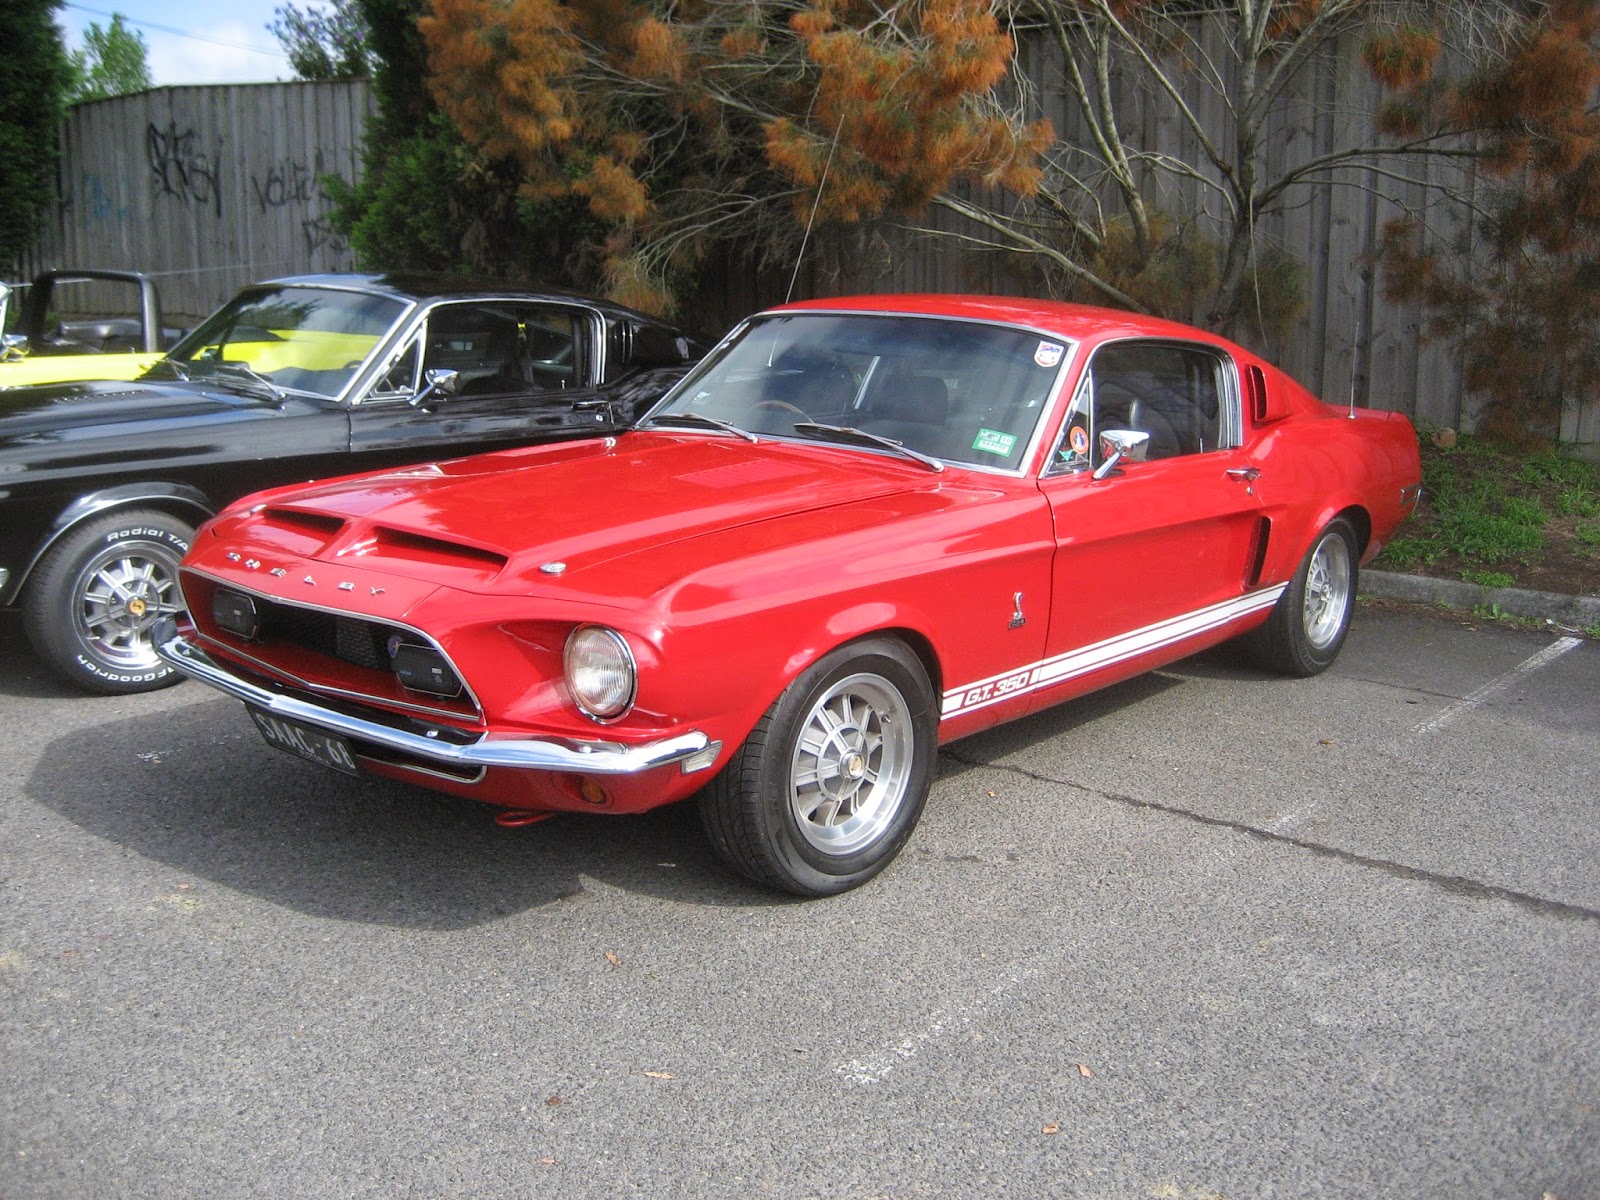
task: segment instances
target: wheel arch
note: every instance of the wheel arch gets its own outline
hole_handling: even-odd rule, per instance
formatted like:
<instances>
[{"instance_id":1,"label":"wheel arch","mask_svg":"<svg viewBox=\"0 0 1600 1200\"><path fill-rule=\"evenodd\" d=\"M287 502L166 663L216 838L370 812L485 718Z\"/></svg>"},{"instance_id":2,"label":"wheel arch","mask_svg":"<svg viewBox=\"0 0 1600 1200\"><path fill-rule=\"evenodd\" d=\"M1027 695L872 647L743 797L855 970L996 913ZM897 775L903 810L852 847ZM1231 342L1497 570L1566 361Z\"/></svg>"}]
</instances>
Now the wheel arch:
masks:
<instances>
[{"instance_id":1,"label":"wheel arch","mask_svg":"<svg viewBox=\"0 0 1600 1200\"><path fill-rule=\"evenodd\" d=\"M214 514L215 507L204 493L190 485L157 481L119 485L90 492L78 497L61 510L45 532L22 570L9 582L0 602L7 606L17 603L41 561L60 540L86 521L117 510L138 507L156 509L196 526Z\"/></svg>"}]
</instances>

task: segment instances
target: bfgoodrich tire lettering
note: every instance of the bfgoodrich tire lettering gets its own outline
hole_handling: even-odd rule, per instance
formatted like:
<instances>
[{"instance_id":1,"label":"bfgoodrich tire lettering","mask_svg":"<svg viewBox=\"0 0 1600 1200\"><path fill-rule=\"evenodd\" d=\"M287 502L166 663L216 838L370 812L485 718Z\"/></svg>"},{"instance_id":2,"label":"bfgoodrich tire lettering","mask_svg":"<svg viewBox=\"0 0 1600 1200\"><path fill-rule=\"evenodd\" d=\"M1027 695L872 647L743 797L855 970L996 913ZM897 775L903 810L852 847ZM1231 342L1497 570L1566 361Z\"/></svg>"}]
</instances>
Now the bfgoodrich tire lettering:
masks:
<instances>
[{"instance_id":1,"label":"bfgoodrich tire lettering","mask_svg":"<svg viewBox=\"0 0 1600 1200\"><path fill-rule=\"evenodd\" d=\"M1320 673L1335 661L1348 631L1357 589L1358 565L1357 536L1351 524L1341 517L1330 522L1317 536L1287 589L1277 601L1266 624L1246 637L1245 645L1256 662L1267 669L1294 676L1307 677Z\"/></svg>"},{"instance_id":2,"label":"bfgoodrich tire lettering","mask_svg":"<svg viewBox=\"0 0 1600 1200\"><path fill-rule=\"evenodd\" d=\"M156 510L135 509L110 513L76 526L49 550L31 579L23 603L25 630L39 657L60 675L82 688L106 694L126 694L157 689L179 682L181 675L157 658L149 632L156 620L181 610L177 567L193 536L193 529L173 516Z\"/></svg>"},{"instance_id":3,"label":"bfgoodrich tire lettering","mask_svg":"<svg viewBox=\"0 0 1600 1200\"><path fill-rule=\"evenodd\" d=\"M715 851L736 870L755 881L802 896L823 896L845 891L871 879L898 854L918 821L931 783L936 755L937 715L935 696L923 665L904 644L889 638L874 638L842 647L815 663L786 688L727 765L700 795L700 814Z\"/></svg>"}]
</instances>

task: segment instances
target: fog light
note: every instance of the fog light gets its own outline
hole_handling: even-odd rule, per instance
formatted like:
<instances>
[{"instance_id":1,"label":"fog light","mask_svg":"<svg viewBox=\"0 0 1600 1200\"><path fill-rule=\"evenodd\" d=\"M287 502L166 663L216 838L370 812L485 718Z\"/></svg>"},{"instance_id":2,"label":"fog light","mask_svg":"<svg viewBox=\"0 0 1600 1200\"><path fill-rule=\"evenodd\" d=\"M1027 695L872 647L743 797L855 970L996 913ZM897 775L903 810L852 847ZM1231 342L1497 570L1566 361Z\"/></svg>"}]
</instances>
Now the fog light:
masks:
<instances>
[{"instance_id":1,"label":"fog light","mask_svg":"<svg viewBox=\"0 0 1600 1200\"><path fill-rule=\"evenodd\" d=\"M248 595L223 589L214 594L212 605L212 617L219 627L246 640L254 640L259 632L260 621L255 601Z\"/></svg>"},{"instance_id":2,"label":"fog light","mask_svg":"<svg viewBox=\"0 0 1600 1200\"><path fill-rule=\"evenodd\" d=\"M407 689L448 698L460 695L463 689L462 683L441 653L430 647L401 643L391 652L391 664L398 681Z\"/></svg>"},{"instance_id":3,"label":"fog light","mask_svg":"<svg viewBox=\"0 0 1600 1200\"><path fill-rule=\"evenodd\" d=\"M592 778L582 777L580 781L580 795L585 802L594 806L607 806L610 802L609 797L602 786Z\"/></svg>"}]
</instances>

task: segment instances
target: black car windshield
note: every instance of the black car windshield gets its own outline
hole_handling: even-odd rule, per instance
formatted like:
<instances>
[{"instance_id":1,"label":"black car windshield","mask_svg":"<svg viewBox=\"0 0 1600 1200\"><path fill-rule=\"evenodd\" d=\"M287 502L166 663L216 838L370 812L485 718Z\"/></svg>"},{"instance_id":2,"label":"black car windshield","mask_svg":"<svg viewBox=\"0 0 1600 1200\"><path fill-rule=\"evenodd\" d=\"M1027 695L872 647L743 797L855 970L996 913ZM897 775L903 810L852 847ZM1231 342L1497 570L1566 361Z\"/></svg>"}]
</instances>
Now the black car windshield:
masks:
<instances>
[{"instance_id":1,"label":"black car windshield","mask_svg":"<svg viewBox=\"0 0 1600 1200\"><path fill-rule=\"evenodd\" d=\"M388 296L330 288L268 285L246 289L180 342L167 357L176 367L157 364L154 373L165 369L186 378L209 378L249 387L291 390L332 398L341 394L367 357L406 310L405 302Z\"/></svg>"},{"instance_id":2,"label":"black car windshield","mask_svg":"<svg viewBox=\"0 0 1600 1200\"><path fill-rule=\"evenodd\" d=\"M651 417L676 428L692 428L681 415L695 414L752 434L871 447L866 438L843 443L837 432L848 429L888 439L943 462L1010 470L1020 468L1067 354L1067 341L1012 327L945 318L895 315L796 313L759 318L699 368Z\"/></svg>"}]
</instances>

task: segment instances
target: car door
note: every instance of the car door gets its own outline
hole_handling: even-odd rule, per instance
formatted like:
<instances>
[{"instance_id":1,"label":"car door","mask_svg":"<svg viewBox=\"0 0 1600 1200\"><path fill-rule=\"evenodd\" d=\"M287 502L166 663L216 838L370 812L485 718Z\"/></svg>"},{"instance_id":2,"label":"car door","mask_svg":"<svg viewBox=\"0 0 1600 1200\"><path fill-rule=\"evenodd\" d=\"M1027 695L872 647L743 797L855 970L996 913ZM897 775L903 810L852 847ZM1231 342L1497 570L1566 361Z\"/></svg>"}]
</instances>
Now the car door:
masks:
<instances>
[{"instance_id":1,"label":"car door","mask_svg":"<svg viewBox=\"0 0 1600 1200\"><path fill-rule=\"evenodd\" d=\"M1263 509L1253 484L1255 470L1241 442L1237 367L1227 354L1199 343L1136 340L1103 346L1091 357L1041 484L1053 515L1056 544L1052 569L1052 601L1040 706L1138 672L1217 640L1220 631L1273 600L1254 588L1264 530ZM1130 430L1148 436L1141 449L1103 473L1102 437L1108 430Z\"/></svg>"},{"instance_id":2,"label":"car door","mask_svg":"<svg viewBox=\"0 0 1600 1200\"><path fill-rule=\"evenodd\" d=\"M609 409L590 381L599 316L580 306L517 300L475 300L437 303L419 325L383 363L351 411L352 470L389 463L426 461L527 444L555 437L602 431L609 427Z\"/></svg>"}]
</instances>

